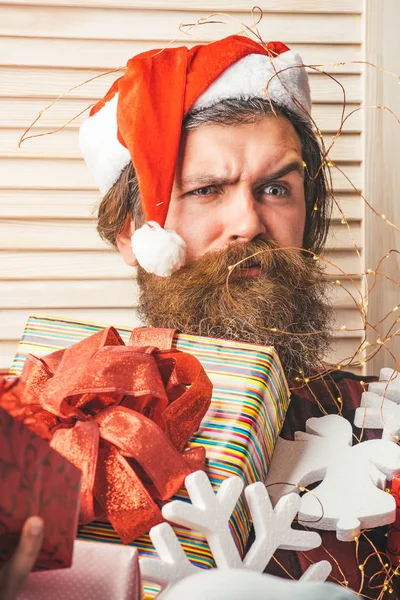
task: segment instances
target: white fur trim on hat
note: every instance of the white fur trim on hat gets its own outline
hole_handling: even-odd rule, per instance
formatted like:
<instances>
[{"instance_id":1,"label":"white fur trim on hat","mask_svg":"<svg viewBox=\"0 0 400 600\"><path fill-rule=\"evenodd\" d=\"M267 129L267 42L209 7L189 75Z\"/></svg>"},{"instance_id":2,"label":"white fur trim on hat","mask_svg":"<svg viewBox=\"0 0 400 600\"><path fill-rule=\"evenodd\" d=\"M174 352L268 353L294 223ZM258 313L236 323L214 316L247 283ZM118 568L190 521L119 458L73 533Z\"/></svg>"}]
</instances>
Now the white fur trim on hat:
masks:
<instances>
[{"instance_id":1,"label":"white fur trim on hat","mask_svg":"<svg viewBox=\"0 0 400 600\"><path fill-rule=\"evenodd\" d=\"M148 272L164 277L169 276L185 264L186 252L186 243L176 232L170 229L164 229L156 222L150 221L135 231L131 239L132 249L139 264Z\"/></svg>"},{"instance_id":2,"label":"white fur trim on hat","mask_svg":"<svg viewBox=\"0 0 400 600\"><path fill-rule=\"evenodd\" d=\"M116 95L110 100L96 113L85 120L81 126L79 136L79 144L81 152L103 196L107 192L118 179L121 173L131 160L129 151L119 141L117 137L117 114L118 94L114 94Z\"/></svg>"},{"instance_id":3,"label":"white fur trim on hat","mask_svg":"<svg viewBox=\"0 0 400 600\"><path fill-rule=\"evenodd\" d=\"M308 77L305 69L301 57L296 53L289 50L273 58L266 55L256 54L251 54L241 59L232 65L221 74L194 103L191 110L197 110L211 106L224 99L237 98L247 99L253 97L269 98L277 104L288 108L298 113L305 119L311 111L311 98ZM302 111L298 104L304 107L306 112Z\"/></svg>"}]
</instances>

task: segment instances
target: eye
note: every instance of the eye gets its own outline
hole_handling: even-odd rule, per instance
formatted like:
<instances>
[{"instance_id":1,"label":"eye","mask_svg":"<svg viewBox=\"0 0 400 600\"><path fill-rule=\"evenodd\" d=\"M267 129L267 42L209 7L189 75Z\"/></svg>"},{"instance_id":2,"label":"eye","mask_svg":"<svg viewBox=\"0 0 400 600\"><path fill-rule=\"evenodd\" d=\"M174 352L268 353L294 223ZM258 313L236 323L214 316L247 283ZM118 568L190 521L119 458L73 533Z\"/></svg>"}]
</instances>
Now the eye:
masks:
<instances>
[{"instance_id":1,"label":"eye","mask_svg":"<svg viewBox=\"0 0 400 600\"><path fill-rule=\"evenodd\" d=\"M206 196L215 193L216 189L215 190L215 186L205 186L189 192L190 195L199 196Z\"/></svg>"},{"instance_id":2,"label":"eye","mask_svg":"<svg viewBox=\"0 0 400 600\"><path fill-rule=\"evenodd\" d=\"M289 192L288 191L284 186L276 184L270 184L263 188L263 192L268 195L275 196L281 196L285 195Z\"/></svg>"}]
</instances>

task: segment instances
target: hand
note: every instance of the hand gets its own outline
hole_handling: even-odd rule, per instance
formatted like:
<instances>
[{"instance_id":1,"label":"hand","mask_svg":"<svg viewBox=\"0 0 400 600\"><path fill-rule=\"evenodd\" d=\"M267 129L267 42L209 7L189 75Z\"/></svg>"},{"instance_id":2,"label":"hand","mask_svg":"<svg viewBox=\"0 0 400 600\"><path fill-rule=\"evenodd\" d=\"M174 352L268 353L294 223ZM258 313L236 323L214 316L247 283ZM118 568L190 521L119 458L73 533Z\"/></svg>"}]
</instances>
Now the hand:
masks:
<instances>
[{"instance_id":1,"label":"hand","mask_svg":"<svg viewBox=\"0 0 400 600\"><path fill-rule=\"evenodd\" d=\"M23 586L25 581L34 565L42 544L43 536L43 521L40 517L34 516L27 519L23 527L18 546L12 558L4 566L0 571L0 600L16 600L17 595Z\"/></svg>"}]
</instances>

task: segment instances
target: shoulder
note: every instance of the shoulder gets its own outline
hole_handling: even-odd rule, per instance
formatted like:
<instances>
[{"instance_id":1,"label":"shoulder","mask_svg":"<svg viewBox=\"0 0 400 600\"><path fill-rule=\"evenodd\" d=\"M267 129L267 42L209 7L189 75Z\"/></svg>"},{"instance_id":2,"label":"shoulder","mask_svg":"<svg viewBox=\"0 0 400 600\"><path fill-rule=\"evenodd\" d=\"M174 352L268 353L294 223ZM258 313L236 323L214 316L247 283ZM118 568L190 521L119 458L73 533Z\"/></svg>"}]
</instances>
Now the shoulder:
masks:
<instances>
[{"instance_id":1,"label":"shoulder","mask_svg":"<svg viewBox=\"0 0 400 600\"><path fill-rule=\"evenodd\" d=\"M306 421L310 418L323 416L327 414L340 414L353 424L355 410L359 407L362 393L368 388L368 383L375 380L375 377L362 377L346 371L337 370L327 375L311 379L306 385L299 386L293 385L291 389L291 400L281 434L285 439L292 439L295 431L304 431Z\"/></svg>"}]
</instances>

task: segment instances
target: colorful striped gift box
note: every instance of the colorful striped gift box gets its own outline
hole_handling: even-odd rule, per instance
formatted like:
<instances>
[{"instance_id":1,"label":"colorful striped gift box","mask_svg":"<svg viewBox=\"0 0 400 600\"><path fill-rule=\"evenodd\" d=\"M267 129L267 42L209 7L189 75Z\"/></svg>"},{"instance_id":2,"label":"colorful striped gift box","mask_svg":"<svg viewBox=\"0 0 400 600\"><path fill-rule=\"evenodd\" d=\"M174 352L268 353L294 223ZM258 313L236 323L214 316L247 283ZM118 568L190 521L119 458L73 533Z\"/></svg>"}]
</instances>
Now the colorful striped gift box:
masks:
<instances>
[{"instance_id":1,"label":"colorful striped gift box","mask_svg":"<svg viewBox=\"0 0 400 600\"><path fill-rule=\"evenodd\" d=\"M207 473L216 491L226 476L239 475L246 485L265 478L277 437L283 423L289 400L289 393L279 360L273 348L237 342L179 334L173 339L176 349L193 354L201 362L213 384L212 402L199 430L191 440L189 445L204 445L207 456ZM29 318L12 367L12 373L19 374L28 353L40 356L71 345L102 329L104 325L82 323L55 317L35 315ZM213 559L204 538L194 532L176 526L175 530L188 557L197 566L208 568L214 566ZM244 552L251 525L243 498L236 508L231 520L232 532L240 551ZM78 537L86 539L115 543L121 543L111 526L105 522L95 522L80 529ZM155 551L147 535L134 542L142 555L154 555ZM117 328L126 344L130 336L130 329ZM156 593L158 588L149 586L146 590L146 598L152 598ZM176 497L186 497L184 491Z\"/></svg>"}]
</instances>

